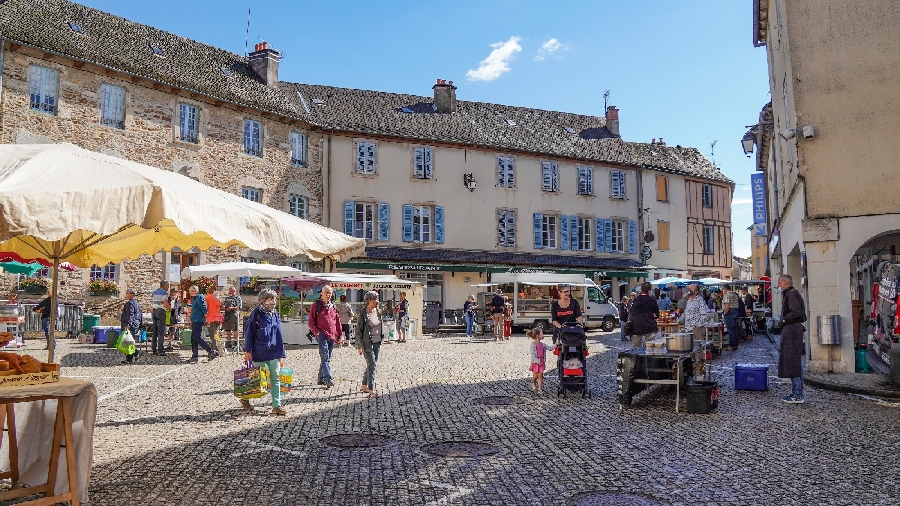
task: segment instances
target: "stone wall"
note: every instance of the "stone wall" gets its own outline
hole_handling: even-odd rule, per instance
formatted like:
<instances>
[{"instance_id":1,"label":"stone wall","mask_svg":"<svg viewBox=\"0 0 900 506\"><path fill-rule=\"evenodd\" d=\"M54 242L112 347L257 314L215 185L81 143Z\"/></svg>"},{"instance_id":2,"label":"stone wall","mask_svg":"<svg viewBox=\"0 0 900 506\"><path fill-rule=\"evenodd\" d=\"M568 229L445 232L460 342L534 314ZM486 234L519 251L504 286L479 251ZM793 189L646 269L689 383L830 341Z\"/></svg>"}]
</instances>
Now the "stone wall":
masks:
<instances>
[{"instance_id":1,"label":"stone wall","mask_svg":"<svg viewBox=\"0 0 900 506\"><path fill-rule=\"evenodd\" d=\"M323 136L297 121L206 98L94 66L39 52L27 47L13 47L6 44L0 123L0 143L69 142L88 149L177 172L219 189L240 195L242 185L262 189L262 203L287 212L290 192L304 195L309 199L308 219L322 224L322 194ZM149 303L149 293L155 289L168 263L162 254L121 262L119 269L119 288L136 287L142 306ZM58 109L56 116L29 109L29 69L32 63L59 71ZM125 129L100 125L100 89L103 82L125 87ZM195 144L178 141L178 111L180 103L189 103L199 109L199 142ZM60 294L62 298L81 299L87 297L88 268L61 274ZM263 152L261 158L243 154L243 123L246 118L260 121L263 129ZM308 167L291 166L290 131L306 133L308 140ZM204 263L235 261L249 254L239 248L224 250L215 248L205 252ZM0 298L15 290L16 276L0 274ZM281 264L290 262L282 254L254 251L253 255Z\"/></svg>"}]
</instances>

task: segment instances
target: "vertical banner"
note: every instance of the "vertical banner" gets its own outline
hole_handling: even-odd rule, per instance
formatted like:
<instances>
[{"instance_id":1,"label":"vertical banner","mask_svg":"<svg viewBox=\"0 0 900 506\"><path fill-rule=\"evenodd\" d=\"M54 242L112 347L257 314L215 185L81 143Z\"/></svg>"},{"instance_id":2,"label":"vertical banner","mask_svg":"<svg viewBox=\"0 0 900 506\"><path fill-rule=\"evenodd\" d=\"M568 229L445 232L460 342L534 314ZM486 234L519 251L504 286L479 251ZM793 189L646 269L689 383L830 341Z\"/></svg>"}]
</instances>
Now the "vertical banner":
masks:
<instances>
[{"instance_id":1,"label":"vertical banner","mask_svg":"<svg viewBox=\"0 0 900 506\"><path fill-rule=\"evenodd\" d=\"M767 223L766 204L765 175L761 173L757 174L751 174L751 185L753 209L754 230L756 235L765 235L765 224Z\"/></svg>"}]
</instances>

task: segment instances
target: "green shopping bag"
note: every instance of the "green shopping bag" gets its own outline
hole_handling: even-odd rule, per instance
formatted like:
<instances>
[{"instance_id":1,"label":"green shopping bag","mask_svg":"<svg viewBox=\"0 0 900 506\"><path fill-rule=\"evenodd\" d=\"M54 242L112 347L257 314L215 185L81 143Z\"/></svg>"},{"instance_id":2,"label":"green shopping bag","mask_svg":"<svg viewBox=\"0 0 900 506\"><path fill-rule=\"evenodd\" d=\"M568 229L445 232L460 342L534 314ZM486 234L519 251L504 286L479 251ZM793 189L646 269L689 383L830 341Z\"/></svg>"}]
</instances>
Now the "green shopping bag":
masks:
<instances>
[{"instance_id":1,"label":"green shopping bag","mask_svg":"<svg viewBox=\"0 0 900 506\"><path fill-rule=\"evenodd\" d=\"M115 346L116 349L126 355L132 355L136 353L135 341L130 331L126 328L120 334Z\"/></svg>"}]
</instances>

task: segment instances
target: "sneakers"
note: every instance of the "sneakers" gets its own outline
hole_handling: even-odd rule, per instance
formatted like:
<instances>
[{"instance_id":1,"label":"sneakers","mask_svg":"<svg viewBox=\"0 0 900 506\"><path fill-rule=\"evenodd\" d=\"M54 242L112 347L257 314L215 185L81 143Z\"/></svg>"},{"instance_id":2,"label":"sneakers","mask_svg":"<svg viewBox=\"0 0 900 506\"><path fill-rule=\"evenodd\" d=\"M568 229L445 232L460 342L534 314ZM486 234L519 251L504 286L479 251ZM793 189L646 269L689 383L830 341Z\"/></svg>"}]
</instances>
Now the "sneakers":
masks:
<instances>
[{"instance_id":1,"label":"sneakers","mask_svg":"<svg viewBox=\"0 0 900 506\"><path fill-rule=\"evenodd\" d=\"M189 363L197 363L199 362L199 358L197 357L192 357L186 362Z\"/></svg>"},{"instance_id":2,"label":"sneakers","mask_svg":"<svg viewBox=\"0 0 900 506\"><path fill-rule=\"evenodd\" d=\"M281 416L285 416L287 414L285 410L281 407L280 406L278 407L273 407L271 411L271 415Z\"/></svg>"},{"instance_id":3,"label":"sneakers","mask_svg":"<svg viewBox=\"0 0 900 506\"><path fill-rule=\"evenodd\" d=\"M252 405L250 404L249 400L245 399L239 399L240 405L242 410L247 411L252 411L253 409Z\"/></svg>"},{"instance_id":4,"label":"sneakers","mask_svg":"<svg viewBox=\"0 0 900 506\"><path fill-rule=\"evenodd\" d=\"M317 381L317 385L321 386L325 385L325 382L321 379Z\"/></svg>"},{"instance_id":5,"label":"sneakers","mask_svg":"<svg viewBox=\"0 0 900 506\"><path fill-rule=\"evenodd\" d=\"M214 350L208 354L208 361L211 361L221 356L221 355L218 351Z\"/></svg>"},{"instance_id":6,"label":"sneakers","mask_svg":"<svg viewBox=\"0 0 900 506\"><path fill-rule=\"evenodd\" d=\"M782 401L786 403L794 403L798 404L803 403L805 402L803 396L799 396L792 394L788 395L786 395L782 397Z\"/></svg>"},{"instance_id":7,"label":"sneakers","mask_svg":"<svg viewBox=\"0 0 900 506\"><path fill-rule=\"evenodd\" d=\"M328 380L327 379L324 383L326 389L329 389L333 387L334 385L334 383L332 381Z\"/></svg>"},{"instance_id":8,"label":"sneakers","mask_svg":"<svg viewBox=\"0 0 900 506\"><path fill-rule=\"evenodd\" d=\"M142 353L143 352L136 350L132 358L132 363L136 363L142 355Z\"/></svg>"}]
</instances>

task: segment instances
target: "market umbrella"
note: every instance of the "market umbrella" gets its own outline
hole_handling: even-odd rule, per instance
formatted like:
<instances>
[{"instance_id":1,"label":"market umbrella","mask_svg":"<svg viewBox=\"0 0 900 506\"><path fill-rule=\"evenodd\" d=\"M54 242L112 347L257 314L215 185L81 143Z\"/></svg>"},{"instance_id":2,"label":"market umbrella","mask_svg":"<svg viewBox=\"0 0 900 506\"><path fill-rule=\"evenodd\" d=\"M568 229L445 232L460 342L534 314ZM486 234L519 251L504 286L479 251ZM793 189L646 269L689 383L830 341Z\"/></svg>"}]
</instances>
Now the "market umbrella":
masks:
<instances>
[{"instance_id":1,"label":"market umbrella","mask_svg":"<svg viewBox=\"0 0 900 506\"><path fill-rule=\"evenodd\" d=\"M0 250L14 252L25 257L42 257L52 260L54 267L65 260L80 267L116 262L163 250L239 246L257 250L274 249L288 256L305 255L314 260L330 257L338 261L364 255L365 242L275 209L208 186L173 172L86 150L68 143L32 145L0 145ZM51 296L56 301L59 269L54 269ZM48 356L53 361L53 336L51 332Z\"/></svg>"},{"instance_id":2,"label":"market umbrella","mask_svg":"<svg viewBox=\"0 0 900 506\"><path fill-rule=\"evenodd\" d=\"M202 276L210 277L217 275L236 277L258 277L276 279L292 276L298 276L302 275L302 271L293 267L270 264L239 262L226 262L228 263L208 264L186 267L182 270L181 277L184 278L196 279Z\"/></svg>"},{"instance_id":3,"label":"market umbrella","mask_svg":"<svg viewBox=\"0 0 900 506\"><path fill-rule=\"evenodd\" d=\"M323 279L309 276L309 277L298 278L294 277L290 277L282 279L281 282L292 289L298 291L306 291L326 285L330 283L330 281Z\"/></svg>"}]
</instances>

